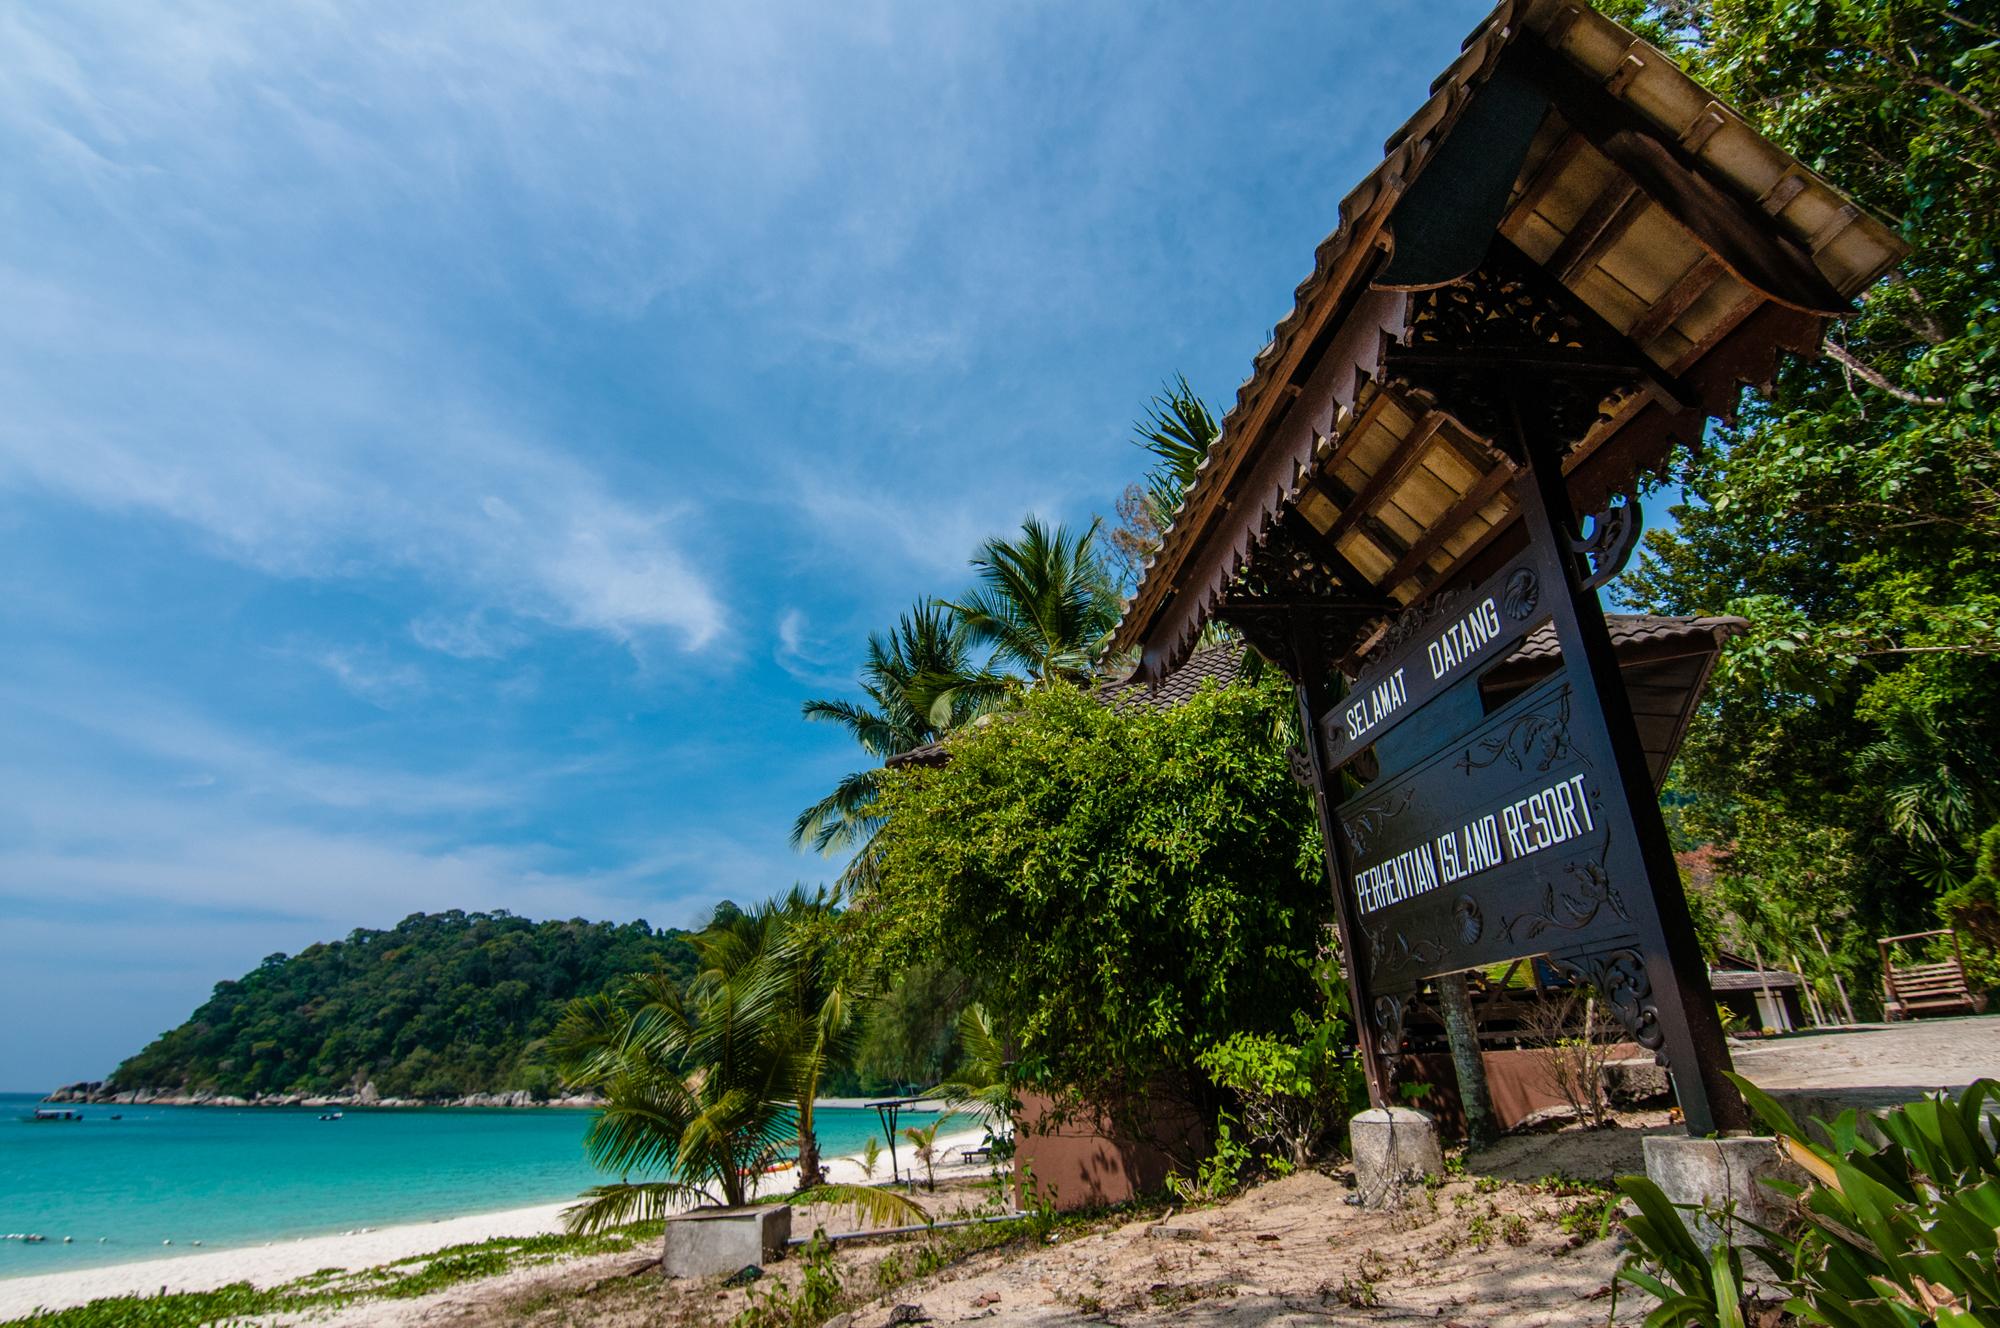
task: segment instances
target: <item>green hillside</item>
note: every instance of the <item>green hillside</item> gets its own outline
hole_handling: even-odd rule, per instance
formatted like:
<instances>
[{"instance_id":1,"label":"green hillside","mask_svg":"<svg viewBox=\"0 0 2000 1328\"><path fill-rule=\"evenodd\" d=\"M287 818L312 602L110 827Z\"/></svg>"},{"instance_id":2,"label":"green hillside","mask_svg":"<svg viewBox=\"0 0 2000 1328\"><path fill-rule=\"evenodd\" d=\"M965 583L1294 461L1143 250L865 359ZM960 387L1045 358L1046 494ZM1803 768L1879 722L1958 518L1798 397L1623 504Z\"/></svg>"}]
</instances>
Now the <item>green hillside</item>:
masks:
<instances>
[{"instance_id":1,"label":"green hillside","mask_svg":"<svg viewBox=\"0 0 2000 1328\"><path fill-rule=\"evenodd\" d=\"M660 968L686 979L695 960L682 932L653 930L647 923L535 922L505 913L451 912L411 915L390 931L356 930L343 940L311 946L295 956L273 955L240 980L221 982L193 1016L118 1066L106 1089L208 1090L231 1095L347 1092L371 1082L384 1097L434 1098L519 1090L545 1094L557 1086L539 1048L569 999L595 993L629 972Z\"/></svg>"}]
</instances>

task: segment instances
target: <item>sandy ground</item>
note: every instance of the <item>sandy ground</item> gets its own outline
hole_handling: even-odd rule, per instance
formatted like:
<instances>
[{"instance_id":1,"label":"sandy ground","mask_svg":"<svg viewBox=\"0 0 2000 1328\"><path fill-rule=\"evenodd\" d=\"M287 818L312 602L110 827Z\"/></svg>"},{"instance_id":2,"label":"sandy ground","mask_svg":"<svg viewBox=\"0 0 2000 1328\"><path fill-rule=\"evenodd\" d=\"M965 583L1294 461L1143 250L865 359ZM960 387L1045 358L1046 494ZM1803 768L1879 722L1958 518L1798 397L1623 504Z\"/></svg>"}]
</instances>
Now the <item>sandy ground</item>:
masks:
<instances>
[{"instance_id":1,"label":"sandy ground","mask_svg":"<svg viewBox=\"0 0 2000 1328\"><path fill-rule=\"evenodd\" d=\"M0 1279L0 1320L19 1317L34 1310L62 1308L109 1296L210 1289L242 1280L269 1287L327 1268L359 1269L427 1253L453 1245L560 1231L564 1202L427 1222L397 1225L354 1233L301 1238L264 1245L173 1256L64 1272ZM855 1184L867 1179L857 1158L834 1158L825 1165L831 1181ZM940 1148L947 1159L982 1141L983 1129L973 1129L940 1136ZM773 1176L773 1187L789 1189L794 1182L788 1173ZM876 1177L885 1177L889 1163L885 1152ZM908 1145L900 1145L901 1161L909 1165ZM940 1174L966 1171L965 1167L945 1167Z\"/></svg>"},{"instance_id":2,"label":"sandy ground","mask_svg":"<svg viewBox=\"0 0 2000 1328\"><path fill-rule=\"evenodd\" d=\"M1649 1131L1669 1129L1664 1113L1625 1116L1619 1129L1517 1137L1470 1159L1466 1175L1413 1195L1402 1212L1370 1212L1348 1204L1352 1181L1344 1171L1306 1172L1254 1188L1226 1203L1183 1211L1160 1207L1125 1212L1089 1228L1065 1227L1051 1246L1016 1245L965 1255L932 1274L877 1294L885 1264L914 1259L923 1242L839 1246L833 1264L844 1286L857 1294L845 1328L885 1328L904 1305L903 1321L1036 1328L1081 1324L1283 1326L1330 1323L1515 1328L1607 1322L1610 1280L1623 1253L1616 1238L1597 1240L1595 1216L1563 1226L1562 1214L1602 1203L1574 1185L1549 1183L1551 1172L1602 1180L1640 1167L1640 1140ZM656 1262L627 1253L519 1272L399 1304L363 1304L326 1316L292 1320L302 1328L640 1328L720 1328L744 1307L747 1293L714 1280L689 1284L658 1278ZM801 1262L796 1256L772 1267L753 1291L800 1280ZM1616 1324L1636 1323L1644 1309L1627 1296L1619 1304Z\"/></svg>"},{"instance_id":3,"label":"sandy ground","mask_svg":"<svg viewBox=\"0 0 2000 1328\"><path fill-rule=\"evenodd\" d=\"M2000 1016L1924 1020L1906 1023L1867 1025L1731 1045L1737 1071L1765 1089L1822 1091L1902 1102L1941 1088L1960 1089L1978 1077L2000 1077Z\"/></svg>"}]
</instances>

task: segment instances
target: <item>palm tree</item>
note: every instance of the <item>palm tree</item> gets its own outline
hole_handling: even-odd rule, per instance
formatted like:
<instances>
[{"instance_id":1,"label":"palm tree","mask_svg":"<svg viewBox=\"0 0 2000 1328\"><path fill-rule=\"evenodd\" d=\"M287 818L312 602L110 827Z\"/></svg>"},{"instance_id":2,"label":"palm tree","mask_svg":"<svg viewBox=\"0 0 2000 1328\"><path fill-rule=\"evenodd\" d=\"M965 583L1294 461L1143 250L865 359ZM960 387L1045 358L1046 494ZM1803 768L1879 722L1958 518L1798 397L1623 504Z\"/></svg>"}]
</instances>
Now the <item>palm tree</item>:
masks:
<instances>
[{"instance_id":1,"label":"palm tree","mask_svg":"<svg viewBox=\"0 0 2000 1328\"><path fill-rule=\"evenodd\" d=\"M955 1104L974 1104L993 1119L1003 1121L1011 1117L1014 1100L1008 1080L1010 1059L1007 1055L1004 1041L984 1006L974 1001L961 1011L958 1022L959 1041L963 1056L957 1074L931 1091Z\"/></svg>"},{"instance_id":2,"label":"palm tree","mask_svg":"<svg viewBox=\"0 0 2000 1328\"><path fill-rule=\"evenodd\" d=\"M769 967L780 994L771 1016L771 1036L786 1048L794 1063L793 1101L798 1143L799 1190L808 1190L825 1182L814 1121L819 1085L826 1072L847 1058L859 1034L858 1008L868 996L834 960L836 908L824 886L809 893L796 885L786 897L758 910L751 919L771 932L760 961Z\"/></svg>"},{"instance_id":3,"label":"palm tree","mask_svg":"<svg viewBox=\"0 0 2000 1328\"><path fill-rule=\"evenodd\" d=\"M664 1179L596 1186L563 1215L571 1231L590 1231L659 1216L695 1201L739 1207L748 1201L761 1168L800 1133L800 1105L818 1086L811 1041L800 1036L795 992L783 953L787 928L779 904L748 913L731 913L691 940L701 966L684 993L666 973L634 974L612 994L572 1001L551 1041L567 1082L599 1088L606 1103L585 1137L586 1152L602 1171L656 1173ZM883 1192L867 1187L822 1185L811 1191L812 1199L851 1203L872 1220L929 1219L905 1202L882 1202Z\"/></svg>"},{"instance_id":4,"label":"palm tree","mask_svg":"<svg viewBox=\"0 0 2000 1328\"><path fill-rule=\"evenodd\" d=\"M937 1137L942 1126L953 1117L954 1113L947 1112L940 1115L925 1127L909 1126L904 1129L905 1138L914 1145L915 1157L926 1166L926 1188L935 1192L935 1179L934 1170L937 1154Z\"/></svg>"},{"instance_id":5,"label":"palm tree","mask_svg":"<svg viewBox=\"0 0 2000 1328\"><path fill-rule=\"evenodd\" d=\"M1142 483L1129 484L1115 506L1120 521L1107 534L1108 553L1122 589L1131 587L1142 577L1147 562L1159 551L1163 535L1208 452L1220 434L1220 426L1183 376L1178 376L1150 401L1146 414L1133 424L1133 441L1156 458Z\"/></svg>"},{"instance_id":6,"label":"palm tree","mask_svg":"<svg viewBox=\"0 0 2000 1328\"><path fill-rule=\"evenodd\" d=\"M939 606L920 604L901 617L893 631L871 634L860 680L867 703L830 699L807 700L801 709L806 719L841 726L876 763L932 742L976 712L996 690L990 663L976 663L967 631ZM880 824L871 811L881 787L881 766L877 764L844 776L834 789L799 815L791 831L792 844L826 853L866 845Z\"/></svg>"},{"instance_id":7,"label":"palm tree","mask_svg":"<svg viewBox=\"0 0 2000 1328\"><path fill-rule=\"evenodd\" d=\"M1181 374L1149 403L1147 415L1134 425L1135 441L1158 459L1146 477L1146 490L1153 516L1160 531L1166 528L1221 431L1217 422Z\"/></svg>"},{"instance_id":8,"label":"palm tree","mask_svg":"<svg viewBox=\"0 0 2000 1328\"><path fill-rule=\"evenodd\" d=\"M1030 516L1017 539L990 538L971 561L980 583L960 600L939 602L957 618L972 639L993 648L997 660L1021 672L1033 686L1056 681L1085 682L1092 676L1094 661L1116 624L1120 613L1119 595L1094 545L1098 522L1079 534L1061 525L1049 526ZM1001 681L991 674L977 681L990 692Z\"/></svg>"}]
</instances>

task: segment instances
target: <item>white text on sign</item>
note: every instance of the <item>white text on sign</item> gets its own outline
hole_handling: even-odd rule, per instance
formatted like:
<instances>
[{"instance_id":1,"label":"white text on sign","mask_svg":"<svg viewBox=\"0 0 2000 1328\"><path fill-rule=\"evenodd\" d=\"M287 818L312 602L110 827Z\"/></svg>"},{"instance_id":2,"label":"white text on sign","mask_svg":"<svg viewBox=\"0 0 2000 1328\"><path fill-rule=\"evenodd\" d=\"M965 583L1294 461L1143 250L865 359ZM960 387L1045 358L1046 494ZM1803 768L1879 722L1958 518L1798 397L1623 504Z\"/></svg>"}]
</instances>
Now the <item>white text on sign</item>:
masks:
<instances>
[{"instance_id":1,"label":"white text on sign","mask_svg":"<svg viewBox=\"0 0 2000 1328\"><path fill-rule=\"evenodd\" d=\"M1360 912L1366 914L1579 837L1595 829L1594 817L1581 773L1548 786L1478 818L1457 829L1418 844L1356 874L1355 885Z\"/></svg>"}]
</instances>

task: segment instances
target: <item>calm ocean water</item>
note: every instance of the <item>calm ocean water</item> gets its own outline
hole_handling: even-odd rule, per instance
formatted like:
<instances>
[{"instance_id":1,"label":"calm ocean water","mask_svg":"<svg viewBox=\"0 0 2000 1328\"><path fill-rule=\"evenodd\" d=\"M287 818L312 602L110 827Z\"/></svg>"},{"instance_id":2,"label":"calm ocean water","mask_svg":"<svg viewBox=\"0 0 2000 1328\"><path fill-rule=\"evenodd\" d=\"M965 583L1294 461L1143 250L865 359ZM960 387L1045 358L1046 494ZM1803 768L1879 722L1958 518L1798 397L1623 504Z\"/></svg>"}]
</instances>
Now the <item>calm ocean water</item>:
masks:
<instances>
[{"instance_id":1,"label":"calm ocean water","mask_svg":"<svg viewBox=\"0 0 2000 1328\"><path fill-rule=\"evenodd\" d=\"M40 1233L46 1243L0 1240L0 1278L490 1211L564 1199L605 1178L586 1162L581 1143L591 1112L524 1109L347 1110L339 1122L321 1122L317 1109L248 1109L128 1106L83 1107L83 1123L29 1123L22 1120L39 1101L34 1095L0 1093L0 1233ZM873 1111L822 1107L816 1119L824 1155L855 1153L879 1127ZM913 1112L904 1121L924 1125L931 1117Z\"/></svg>"}]
</instances>

